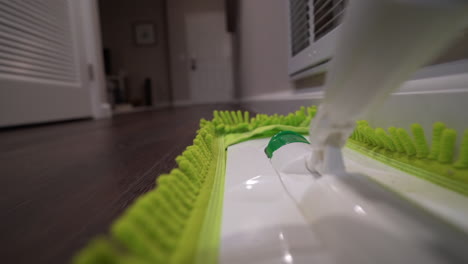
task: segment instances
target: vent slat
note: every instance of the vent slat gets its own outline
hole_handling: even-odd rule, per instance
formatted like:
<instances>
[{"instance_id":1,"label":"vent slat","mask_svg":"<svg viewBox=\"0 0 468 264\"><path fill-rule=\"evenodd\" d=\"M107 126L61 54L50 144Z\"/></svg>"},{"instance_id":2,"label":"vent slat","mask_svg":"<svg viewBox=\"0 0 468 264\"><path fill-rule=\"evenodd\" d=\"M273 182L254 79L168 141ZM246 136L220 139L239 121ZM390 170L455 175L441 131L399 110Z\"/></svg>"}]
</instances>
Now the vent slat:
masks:
<instances>
[{"instance_id":1,"label":"vent slat","mask_svg":"<svg viewBox=\"0 0 468 264\"><path fill-rule=\"evenodd\" d=\"M4 1L0 6L0 74L3 76L30 77L48 80L72 82L76 82L79 78L77 68L77 64L75 56L75 52L69 15L69 4L71 0L19 0L17 1Z\"/></svg>"},{"instance_id":2,"label":"vent slat","mask_svg":"<svg viewBox=\"0 0 468 264\"><path fill-rule=\"evenodd\" d=\"M310 33L307 31L302 31L295 35L293 41L293 45L295 44L299 44L308 41L308 40L310 37Z\"/></svg>"},{"instance_id":3,"label":"vent slat","mask_svg":"<svg viewBox=\"0 0 468 264\"><path fill-rule=\"evenodd\" d=\"M37 50L41 53L45 53L53 57L58 57L65 60L71 60L67 56L71 50L66 50L52 47L48 45L48 44L38 40L34 37L28 36L27 34L23 34L16 32L16 34L8 34L13 30L9 29L1 24L0 25L0 43L4 43L5 45L12 46L28 46L32 49Z\"/></svg>"},{"instance_id":4,"label":"vent slat","mask_svg":"<svg viewBox=\"0 0 468 264\"><path fill-rule=\"evenodd\" d=\"M69 71L73 69L70 65L66 65L54 63L47 61L31 57L19 56L17 54L7 53L0 51L0 61L11 63L21 63L44 69L51 69L55 71L60 71L66 74L68 74Z\"/></svg>"},{"instance_id":5,"label":"vent slat","mask_svg":"<svg viewBox=\"0 0 468 264\"><path fill-rule=\"evenodd\" d=\"M328 30L327 31L327 32L331 31L334 27L331 29L326 30L328 29L326 28L332 23L340 19L342 15L344 12L344 10L341 10L340 13L335 16L330 20L329 20L323 25L315 31L317 35L323 34L323 31Z\"/></svg>"},{"instance_id":6,"label":"vent slat","mask_svg":"<svg viewBox=\"0 0 468 264\"><path fill-rule=\"evenodd\" d=\"M0 33L0 43L1 49L8 50L14 50L14 49L18 50L18 52L22 53L26 52L27 53L34 53L42 57L47 57L50 59L48 60L57 61L62 61L63 63L72 64L73 61L69 59L71 58L60 56L52 51L47 50L40 47L36 47L35 45L32 45L26 41L25 42L27 43L15 42L15 41L5 37Z\"/></svg>"},{"instance_id":7,"label":"vent slat","mask_svg":"<svg viewBox=\"0 0 468 264\"><path fill-rule=\"evenodd\" d=\"M74 74L73 73L64 71L60 69L58 70L49 67L49 68L22 62L18 61L5 60L1 59L1 53L0 55L0 65L7 67L11 70L18 70L23 71L21 70L27 71L48 74L55 75L59 75L64 78L74 80L75 78Z\"/></svg>"},{"instance_id":8,"label":"vent slat","mask_svg":"<svg viewBox=\"0 0 468 264\"><path fill-rule=\"evenodd\" d=\"M314 15L315 15L320 12L325 8L326 8L328 4L332 2L334 0L324 0L324 1L316 3L315 5L314 3Z\"/></svg>"},{"instance_id":9,"label":"vent slat","mask_svg":"<svg viewBox=\"0 0 468 264\"><path fill-rule=\"evenodd\" d=\"M290 0L290 23L291 45L291 51L293 56L305 49L310 45L310 25L309 4L309 0Z\"/></svg>"},{"instance_id":10,"label":"vent slat","mask_svg":"<svg viewBox=\"0 0 468 264\"><path fill-rule=\"evenodd\" d=\"M49 16L52 14L51 10L51 6L48 4L52 1L42 1L26 0L28 1L24 1L29 5L33 6L38 10L40 10Z\"/></svg>"},{"instance_id":11,"label":"vent slat","mask_svg":"<svg viewBox=\"0 0 468 264\"><path fill-rule=\"evenodd\" d=\"M38 18L38 22L40 20L49 24L64 28L65 30L65 27L63 27L63 22L68 22L67 20L63 21L59 21L59 20L56 16L51 13L51 10L47 9L38 8L33 5L34 4L39 1L31 1L34 2L28 1L16 1L13 5L17 6L23 10L29 10L35 13L37 13L40 18ZM45 4L43 3L38 3L42 5L41 6ZM9 1L12 2L14 1Z\"/></svg>"},{"instance_id":12,"label":"vent slat","mask_svg":"<svg viewBox=\"0 0 468 264\"><path fill-rule=\"evenodd\" d=\"M37 10L31 9L31 6L27 5L22 1L18 1L16 5L11 1L5 1L1 7L10 11L10 13L14 13L19 16L23 11L25 18L35 22L36 23L40 21L42 26L42 27L46 28L51 31L55 31L63 34L67 30L63 27L64 23L58 23L58 21L51 19L47 19L47 17L43 14Z\"/></svg>"},{"instance_id":13,"label":"vent slat","mask_svg":"<svg viewBox=\"0 0 468 264\"><path fill-rule=\"evenodd\" d=\"M299 13L295 14L295 18L292 21L293 30L294 29L296 29L296 27L301 25L304 24L308 24L310 19L308 12L304 10L302 13Z\"/></svg>"},{"instance_id":14,"label":"vent slat","mask_svg":"<svg viewBox=\"0 0 468 264\"><path fill-rule=\"evenodd\" d=\"M11 44L18 43L28 45L39 48L52 54L55 54L52 56L59 56L57 55L66 56L70 53L72 47L61 47L57 45L54 45L45 40L29 34L22 32L16 30L3 24L0 21L0 38L14 42Z\"/></svg>"},{"instance_id":15,"label":"vent slat","mask_svg":"<svg viewBox=\"0 0 468 264\"><path fill-rule=\"evenodd\" d=\"M12 45L2 45L2 43L5 44L0 38L0 53L8 54L17 58L20 57L33 60L40 61L44 63L48 63L52 65L56 65L70 70L73 68L72 62L64 60L60 58L55 58L47 54L35 52L31 52L30 50L25 50L20 47Z\"/></svg>"},{"instance_id":16,"label":"vent slat","mask_svg":"<svg viewBox=\"0 0 468 264\"><path fill-rule=\"evenodd\" d=\"M0 64L0 74L14 75L22 77L27 77L43 79L50 80L58 81L75 82L75 79L71 79L58 74L51 74L34 71L29 70L25 69L16 68L12 68L8 66L4 66Z\"/></svg>"},{"instance_id":17,"label":"vent slat","mask_svg":"<svg viewBox=\"0 0 468 264\"><path fill-rule=\"evenodd\" d=\"M329 15L333 12L336 11L342 11L342 9L338 9L339 7L343 2L343 0L337 2L331 7L333 8L328 9L326 12L321 15L314 18L316 24L319 24L321 22Z\"/></svg>"},{"instance_id":18,"label":"vent slat","mask_svg":"<svg viewBox=\"0 0 468 264\"><path fill-rule=\"evenodd\" d=\"M290 11L291 13L295 13L302 10L304 7L308 5L308 4L307 0L302 0L300 1L291 1L291 9Z\"/></svg>"},{"instance_id":19,"label":"vent slat","mask_svg":"<svg viewBox=\"0 0 468 264\"><path fill-rule=\"evenodd\" d=\"M314 25L314 41L318 40L339 25L345 8L346 0L313 0L313 9L314 17L313 21Z\"/></svg>"},{"instance_id":20,"label":"vent slat","mask_svg":"<svg viewBox=\"0 0 468 264\"><path fill-rule=\"evenodd\" d=\"M294 38L304 35L307 33L310 37L309 29L309 25L307 24L303 24L301 25L292 33Z\"/></svg>"},{"instance_id":21,"label":"vent slat","mask_svg":"<svg viewBox=\"0 0 468 264\"><path fill-rule=\"evenodd\" d=\"M3 13L1 9L0 12L2 15L0 18L0 30L4 31L8 30L10 34L20 35L29 37L41 42L46 43L51 46L60 48L67 47L66 40L67 35L63 35L56 32L46 32L39 24L28 23L22 18L17 16L13 16L4 12ZM63 36L65 38L60 39L59 36Z\"/></svg>"}]
</instances>

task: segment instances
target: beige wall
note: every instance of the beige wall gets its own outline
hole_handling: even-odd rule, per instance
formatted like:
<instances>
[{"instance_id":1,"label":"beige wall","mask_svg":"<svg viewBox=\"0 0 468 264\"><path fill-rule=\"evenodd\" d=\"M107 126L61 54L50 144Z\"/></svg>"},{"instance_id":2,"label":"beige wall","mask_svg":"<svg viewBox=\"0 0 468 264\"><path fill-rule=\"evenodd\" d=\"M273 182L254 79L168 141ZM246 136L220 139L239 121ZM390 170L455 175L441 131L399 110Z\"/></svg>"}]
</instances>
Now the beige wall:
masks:
<instances>
[{"instance_id":1,"label":"beige wall","mask_svg":"<svg viewBox=\"0 0 468 264\"><path fill-rule=\"evenodd\" d=\"M145 78L151 78L153 90L153 104L163 103L169 101L169 93L166 46L165 26L163 12L163 0L140 0L136 1L122 0L99 0L100 8L101 24L103 39L103 47L111 50L112 73L115 74L122 70L128 74L128 82L130 98L131 101L140 101L144 102L144 93L143 87ZM157 41L157 45L151 46L139 46L135 45L133 35L133 24L140 21L148 21L154 23L156 27Z\"/></svg>"},{"instance_id":2,"label":"beige wall","mask_svg":"<svg viewBox=\"0 0 468 264\"><path fill-rule=\"evenodd\" d=\"M288 74L288 39L286 1L282 0L239 0L239 23L237 35L239 62L237 76L240 89L240 96L245 97L274 92L285 91L293 89Z\"/></svg>"},{"instance_id":3,"label":"beige wall","mask_svg":"<svg viewBox=\"0 0 468 264\"><path fill-rule=\"evenodd\" d=\"M290 90L297 88L305 87L309 88L313 86L308 83L302 82L291 84L288 74L288 42L287 15L286 4L284 0L239 0L240 4L237 39L237 47L236 52L239 56L238 60L237 75L237 81L240 87L240 96L244 98L257 95ZM442 54L429 64L443 63L463 59L468 59L468 30L465 30L457 41Z\"/></svg>"}]
</instances>

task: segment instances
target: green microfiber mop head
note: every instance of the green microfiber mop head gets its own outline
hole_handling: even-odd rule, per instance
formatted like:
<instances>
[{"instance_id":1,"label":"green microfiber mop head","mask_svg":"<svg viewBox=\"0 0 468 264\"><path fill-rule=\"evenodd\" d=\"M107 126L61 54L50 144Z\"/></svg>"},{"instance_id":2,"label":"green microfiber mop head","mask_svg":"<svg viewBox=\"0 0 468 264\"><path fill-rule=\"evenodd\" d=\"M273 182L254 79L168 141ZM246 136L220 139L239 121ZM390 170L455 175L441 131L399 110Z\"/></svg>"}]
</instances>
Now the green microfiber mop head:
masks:
<instances>
[{"instance_id":1,"label":"green microfiber mop head","mask_svg":"<svg viewBox=\"0 0 468 264\"><path fill-rule=\"evenodd\" d=\"M80 264L101 263L105 264L130 263L134 264L155 263L215 263L217 259L221 210L224 182L225 150L227 146L250 138L270 136L281 130L295 130L305 134L316 111L316 107L302 108L298 112L285 116L279 115L269 116L260 114L250 118L250 112L232 111L215 111L213 121L202 120L196 137L191 145L176 159L178 167L168 174L159 176L157 180L157 188L139 197L111 226L109 235L97 237L73 259L73 263Z\"/></svg>"},{"instance_id":2,"label":"green microfiber mop head","mask_svg":"<svg viewBox=\"0 0 468 264\"><path fill-rule=\"evenodd\" d=\"M157 182L157 188L139 197L113 224L110 229L110 234L96 238L73 259L73 263L78 264L100 263L107 264L186 263L216 263L219 245L225 166L226 147L230 145L250 139L268 137L285 130L303 134L308 134L309 125L317 110L315 106L304 108L288 115L274 115L270 116L261 114L251 117L249 112L233 111L215 111L213 120L209 121L202 119L192 146L190 146L176 159L178 167L168 174L159 176ZM414 124L411 128L412 138L404 128L389 127L387 131L381 128L374 129L365 121L358 121L356 128L348 141L347 146L397 168L464 194L468 196L468 129L464 134L457 160L454 163L454 149L456 138L456 132L441 123L434 124L432 143L430 149L427 143L424 131L420 125Z\"/></svg>"},{"instance_id":3,"label":"green microfiber mop head","mask_svg":"<svg viewBox=\"0 0 468 264\"><path fill-rule=\"evenodd\" d=\"M264 114L257 114L255 117L249 118L250 116L248 112L241 113L240 111L235 112L223 111L214 111L214 117L212 122L216 129L217 135L224 135L225 141L225 146L227 146L251 139L259 138L270 137L281 131L291 131L302 134L307 134L309 130L309 125L317 111L316 105L309 107L302 107L296 112L285 115L279 115L277 114L269 116Z\"/></svg>"},{"instance_id":4,"label":"green microfiber mop head","mask_svg":"<svg viewBox=\"0 0 468 264\"><path fill-rule=\"evenodd\" d=\"M190 263L195 257L197 241L204 217L211 191L217 163L218 144L213 124L209 122L203 122L194 141L193 145L188 147L176 160L179 168L173 170L168 174L158 177L156 190L151 191L139 197L111 227L110 235L96 239L76 257L73 262L77 264L95 263Z\"/></svg>"},{"instance_id":5,"label":"green microfiber mop head","mask_svg":"<svg viewBox=\"0 0 468 264\"><path fill-rule=\"evenodd\" d=\"M273 125L279 125L297 127L308 127L312 118L315 116L317 109L314 105L310 107L301 107L300 110L285 116L276 114L271 116L263 114L258 114L254 117L250 118L249 112L233 111L214 111L214 117L212 121L215 126L216 130L219 134L242 133L252 131L258 128Z\"/></svg>"}]
</instances>

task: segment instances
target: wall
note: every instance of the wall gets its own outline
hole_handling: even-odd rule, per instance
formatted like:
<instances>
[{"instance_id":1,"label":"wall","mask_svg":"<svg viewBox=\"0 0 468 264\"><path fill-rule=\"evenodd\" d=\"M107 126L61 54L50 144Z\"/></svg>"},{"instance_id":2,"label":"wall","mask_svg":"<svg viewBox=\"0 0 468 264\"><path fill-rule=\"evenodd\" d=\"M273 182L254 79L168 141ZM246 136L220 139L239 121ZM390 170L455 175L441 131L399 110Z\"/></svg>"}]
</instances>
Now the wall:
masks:
<instances>
[{"instance_id":1,"label":"wall","mask_svg":"<svg viewBox=\"0 0 468 264\"><path fill-rule=\"evenodd\" d=\"M163 0L140 0L136 1L120 0L99 0L100 8L101 24L104 48L109 48L111 52L111 63L112 73L116 74L121 70L125 71L128 75L128 82L130 101L137 101L144 102L144 92L143 87L145 78L151 78L152 82L153 105L168 103L169 97L169 85L167 64L167 52L165 31L164 10ZM149 46L138 46L134 44L133 24L140 21L155 23L157 38L157 45Z\"/></svg>"},{"instance_id":2,"label":"wall","mask_svg":"<svg viewBox=\"0 0 468 264\"><path fill-rule=\"evenodd\" d=\"M175 102L176 101L188 100L190 96L189 85L189 81L188 77L185 73L187 70L188 65L186 51L186 38L185 21L184 17L186 12L190 9L186 0L169 0L167 5L169 34L171 70L173 94Z\"/></svg>"},{"instance_id":3,"label":"wall","mask_svg":"<svg viewBox=\"0 0 468 264\"><path fill-rule=\"evenodd\" d=\"M468 59L468 29L465 29L460 35L443 53L430 63L431 65L436 64L450 62L458 60L467 59Z\"/></svg>"},{"instance_id":4,"label":"wall","mask_svg":"<svg viewBox=\"0 0 468 264\"><path fill-rule=\"evenodd\" d=\"M288 74L288 39L286 1L282 0L239 0L239 15L237 39L238 48L237 52L239 56L238 60L237 76L240 87L240 96L244 98L257 95L275 92L288 91L293 89Z\"/></svg>"},{"instance_id":5,"label":"wall","mask_svg":"<svg viewBox=\"0 0 468 264\"><path fill-rule=\"evenodd\" d=\"M286 4L284 0L239 0L240 4L237 40L237 48L236 53L239 54L237 72L237 81L240 87L240 95L242 98L279 92L287 92L303 86L301 83L291 84L288 75L288 37ZM465 32L460 34L460 38L442 54L432 61L430 64L443 63L463 59L468 59L468 29ZM312 86L305 85L308 88Z\"/></svg>"}]
</instances>

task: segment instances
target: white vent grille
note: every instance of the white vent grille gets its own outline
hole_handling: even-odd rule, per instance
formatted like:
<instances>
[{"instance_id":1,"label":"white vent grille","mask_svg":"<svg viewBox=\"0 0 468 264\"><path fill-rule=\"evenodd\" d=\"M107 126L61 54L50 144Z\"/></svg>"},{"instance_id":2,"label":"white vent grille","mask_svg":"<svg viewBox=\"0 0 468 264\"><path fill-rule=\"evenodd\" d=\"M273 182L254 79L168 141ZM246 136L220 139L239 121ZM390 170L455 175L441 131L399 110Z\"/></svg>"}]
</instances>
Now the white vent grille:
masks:
<instances>
[{"instance_id":1,"label":"white vent grille","mask_svg":"<svg viewBox=\"0 0 468 264\"><path fill-rule=\"evenodd\" d=\"M310 46L310 25L309 4L309 0L290 0L290 22L291 42L292 54L293 56Z\"/></svg>"},{"instance_id":2,"label":"white vent grille","mask_svg":"<svg viewBox=\"0 0 468 264\"><path fill-rule=\"evenodd\" d=\"M340 24L342 16L344 12L345 6L345 0L313 0L314 34L314 41L316 41L338 26Z\"/></svg>"},{"instance_id":3,"label":"white vent grille","mask_svg":"<svg viewBox=\"0 0 468 264\"><path fill-rule=\"evenodd\" d=\"M72 42L71 27L68 16L64 16L64 14L69 14L69 1L65 0L44 0L40 1L32 0L0 0L0 73L5 75L36 78L50 80L73 82L77 80L75 58Z\"/></svg>"}]
</instances>

